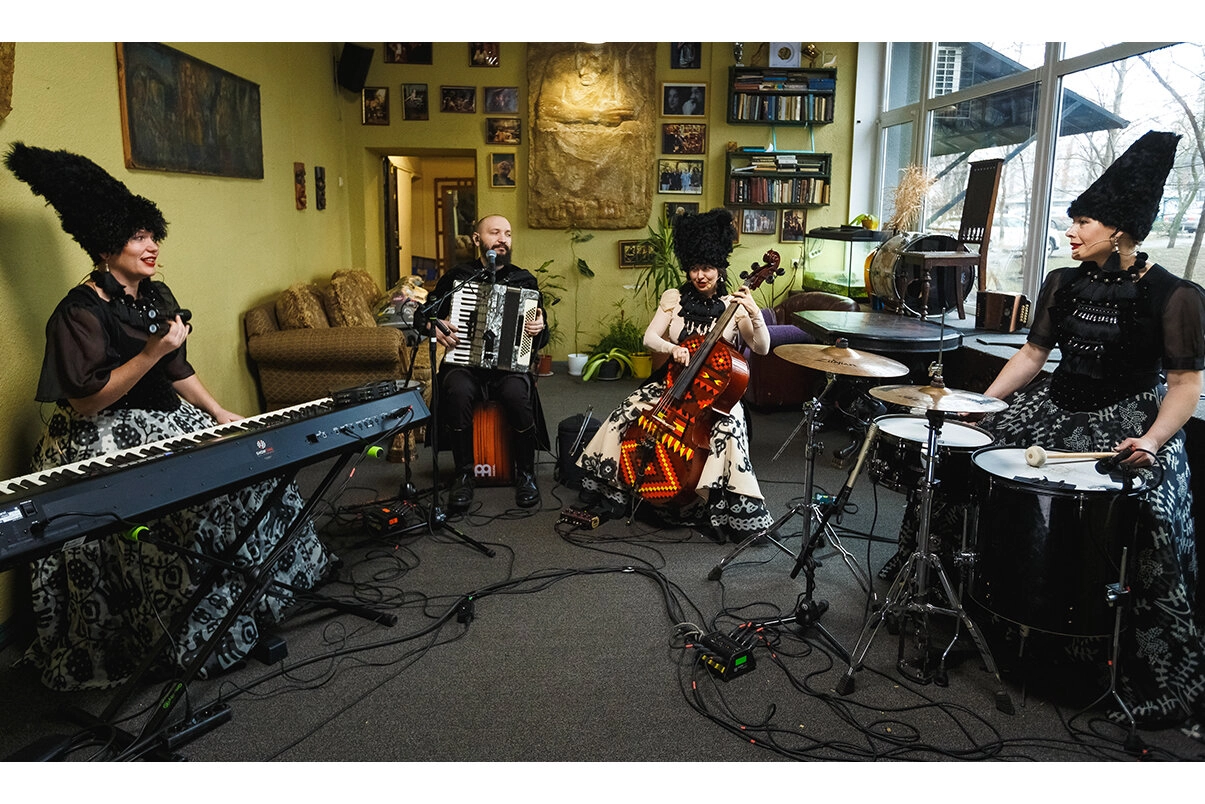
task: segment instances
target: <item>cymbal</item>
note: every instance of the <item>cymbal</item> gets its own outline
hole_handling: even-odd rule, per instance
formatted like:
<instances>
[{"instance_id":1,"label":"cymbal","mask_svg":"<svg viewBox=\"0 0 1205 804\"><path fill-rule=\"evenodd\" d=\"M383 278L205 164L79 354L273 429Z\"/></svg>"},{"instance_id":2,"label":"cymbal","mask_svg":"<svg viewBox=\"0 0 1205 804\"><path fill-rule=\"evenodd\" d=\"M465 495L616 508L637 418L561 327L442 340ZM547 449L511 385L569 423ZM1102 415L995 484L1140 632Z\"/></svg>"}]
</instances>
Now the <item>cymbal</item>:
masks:
<instances>
[{"instance_id":1,"label":"cymbal","mask_svg":"<svg viewBox=\"0 0 1205 804\"><path fill-rule=\"evenodd\" d=\"M774 352L778 357L800 366L838 374L868 377L883 378L905 376L909 370L905 365L894 360L865 352L861 352L839 345L809 344L784 344L774 348Z\"/></svg>"},{"instance_id":2,"label":"cymbal","mask_svg":"<svg viewBox=\"0 0 1205 804\"><path fill-rule=\"evenodd\" d=\"M961 413L989 413L1006 409L1008 404L998 399L973 392L957 390L939 386L882 385L868 389L871 395L884 401L912 408Z\"/></svg>"}]
</instances>

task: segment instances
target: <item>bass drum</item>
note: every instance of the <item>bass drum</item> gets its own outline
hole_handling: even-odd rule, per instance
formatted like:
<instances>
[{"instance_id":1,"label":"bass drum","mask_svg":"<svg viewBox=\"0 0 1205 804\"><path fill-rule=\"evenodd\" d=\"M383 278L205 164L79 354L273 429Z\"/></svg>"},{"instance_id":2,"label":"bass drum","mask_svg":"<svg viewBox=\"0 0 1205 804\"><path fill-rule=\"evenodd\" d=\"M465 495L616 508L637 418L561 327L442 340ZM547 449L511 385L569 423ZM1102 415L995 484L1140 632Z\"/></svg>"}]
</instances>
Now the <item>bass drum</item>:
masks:
<instances>
[{"instance_id":1,"label":"bass drum","mask_svg":"<svg viewBox=\"0 0 1205 804\"><path fill-rule=\"evenodd\" d=\"M911 233L906 232L894 236L872 253L866 284L872 294L880 298L889 310L899 311L901 307L910 314L919 317L922 304L923 283L919 273L906 270L899 259L904 252L968 251L948 235ZM956 309L959 296L965 301L974 285L974 275L959 271L959 276L951 277L932 276L926 308L930 315ZM949 286L945 295L946 307L941 306L942 297L939 281L946 281Z\"/></svg>"}]
</instances>

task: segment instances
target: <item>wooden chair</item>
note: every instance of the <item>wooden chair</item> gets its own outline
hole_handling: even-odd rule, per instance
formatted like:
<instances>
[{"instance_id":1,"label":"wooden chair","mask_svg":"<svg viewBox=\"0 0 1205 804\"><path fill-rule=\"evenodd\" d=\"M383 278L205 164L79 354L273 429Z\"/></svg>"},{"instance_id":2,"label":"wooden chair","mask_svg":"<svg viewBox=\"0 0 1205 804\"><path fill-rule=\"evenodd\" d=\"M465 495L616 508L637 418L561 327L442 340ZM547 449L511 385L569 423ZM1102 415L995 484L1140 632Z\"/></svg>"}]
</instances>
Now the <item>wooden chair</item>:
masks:
<instances>
[{"instance_id":1,"label":"wooden chair","mask_svg":"<svg viewBox=\"0 0 1205 804\"><path fill-rule=\"evenodd\" d=\"M979 291L985 290L988 246L1004 159L993 159L971 163L957 240L958 249L949 251L904 251L899 258L899 264L905 275L918 277L922 285L920 296L920 317L926 319L933 280L937 277L937 296L943 311L948 310L951 296L961 319L966 319L964 301L977 274ZM969 251L968 245L977 245L977 251Z\"/></svg>"}]
</instances>

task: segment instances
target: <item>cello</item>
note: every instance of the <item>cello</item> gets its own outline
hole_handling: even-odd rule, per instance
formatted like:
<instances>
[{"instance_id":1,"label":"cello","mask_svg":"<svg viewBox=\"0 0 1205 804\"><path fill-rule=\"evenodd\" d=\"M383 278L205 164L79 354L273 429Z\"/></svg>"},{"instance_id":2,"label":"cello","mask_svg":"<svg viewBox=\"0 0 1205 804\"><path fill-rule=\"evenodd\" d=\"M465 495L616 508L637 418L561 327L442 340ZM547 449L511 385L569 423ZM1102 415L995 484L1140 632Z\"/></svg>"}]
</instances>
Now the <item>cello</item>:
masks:
<instances>
[{"instance_id":1,"label":"cello","mask_svg":"<svg viewBox=\"0 0 1205 804\"><path fill-rule=\"evenodd\" d=\"M654 505L684 505L696 498L695 490L710 451L710 440L716 415L728 413L744 393L748 383L748 364L741 352L722 336L740 305L735 301L730 303L706 335L694 334L679 344L690 351L692 359L685 365L670 361L667 377L667 388L658 403L643 413L627 427L620 445L620 478L642 499ZM752 264L750 271L742 273L743 285L751 290L783 273L778 252L769 249L763 256L764 265Z\"/></svg>"}]
</instances>

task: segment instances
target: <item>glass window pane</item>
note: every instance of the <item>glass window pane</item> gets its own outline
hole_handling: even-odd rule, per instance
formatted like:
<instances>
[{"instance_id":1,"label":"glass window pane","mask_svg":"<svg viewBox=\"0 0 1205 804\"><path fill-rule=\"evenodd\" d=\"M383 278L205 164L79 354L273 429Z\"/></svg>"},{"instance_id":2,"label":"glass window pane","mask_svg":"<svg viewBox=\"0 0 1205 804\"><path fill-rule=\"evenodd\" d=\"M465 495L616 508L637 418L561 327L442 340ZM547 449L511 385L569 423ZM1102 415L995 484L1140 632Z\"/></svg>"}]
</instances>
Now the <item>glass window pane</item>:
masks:
<instances>
[{"instance_id":1,"label":"glass window pane","mask_svg":"<svg viewBox=\"0 0 1205 804\"><path fill-rule=\"evenodd\" d=\"M1163 208L1142 248L1152 260L1178 275L1193 277L1194 268L1201 275L1200 257L1190 265L1191 250L1202 216L1202 161L1183 105L1199 113L1205 90L1205 51L1200 43L1185 43L1066 76L1063 87L1063 113L1056 146L1051 213L1065 227L1067 206L1101 174L1131 144L1149 130L1171 131L1185 135L1177 152L1177 160L1164 188ZM1070 261L1053 261L1051 268Z\"/></svg>"},{"instance_id":2,"label":"glass window pane","mask_svg":"<svg viewBox=\"0 0 1205 804\"><path fill-rule=\"evenodd\" d=\"M946 42L937 44L934 62L934 96L940 96L975 86L984 82L1036 68L1043 64L1045 45L1041 43L999 42Z\"/></svg>"},{"instance_id":3,"label":"glass window pane","mask_svg":"<svg viewBox=\"0 0 1205 804\"><path fill-rule=\"evenodd\" d=\"M1036 85L1028 85L946 107L931 114L933 134L927 172L936 180L928 195L924 231L942 233L956 237L959 229L970 163L996 157L1004 160L991 237L989 241L985 287L990 290L1020 293L1026 256L1029 208L1033 187L1038 89Z\"/></svg>"},{"instance_id":4,"label":"glass window pane","mask_svg":"<svg viewBox=\"0 0 1205 804\"><path fill-rule=\"evenodd\" d=\"M892 212L891 205L902 170L912 163L914 127L911 122L888 127L885 131L885 154L879 198L883 200L881 204L880 218L886 220Z\"/></svg>"},{"instance_id":5,"label":"glass window pane","mask_svg":"<svg viewBox=\"0 0 1205 804\"><path fill-rule=\"evenodd\" d=\"M920 43L899 42L891 44L889 53L890 63L888 79L888 93L887 109L895 109L919 101L924 82L921 72L923 60L924 44Z\"/></svg>"}]
</instances>

